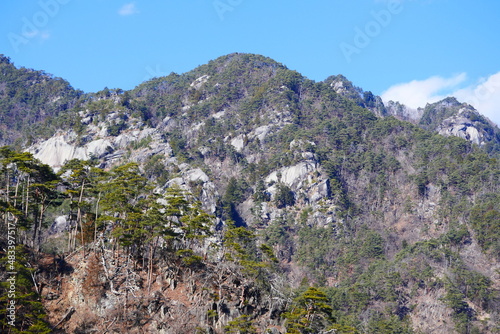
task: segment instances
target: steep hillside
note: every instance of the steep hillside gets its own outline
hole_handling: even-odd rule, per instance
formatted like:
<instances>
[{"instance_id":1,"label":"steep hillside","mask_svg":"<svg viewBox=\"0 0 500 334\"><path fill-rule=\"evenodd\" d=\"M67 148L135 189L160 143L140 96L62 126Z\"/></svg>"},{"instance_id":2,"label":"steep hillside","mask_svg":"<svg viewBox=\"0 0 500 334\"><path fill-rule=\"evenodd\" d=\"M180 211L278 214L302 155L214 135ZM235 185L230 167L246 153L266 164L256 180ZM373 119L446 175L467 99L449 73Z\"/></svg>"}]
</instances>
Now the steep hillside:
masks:
<instances>
[{"instance_id":1,"label":"steep hillside","mask_svg":"<svg viewBox=\"0 0 500 334\"><path fill-rule=\"evenodd\" d=\"M433 104L428 104L425 108L419 124L426 129L437 132L443 135L451 136L457 136L468 140L480 146L484 146L488 152L500 152L500 130L490 121L475 110L474 108L467 104L458 102L455 98L448 98L444 100Z\"/></svg>"},{"instance_id":2,"label":"steep hillside","mask_svg":"<svg viewBox=\"0 0 500 334\"><path fill-rule=\"evenodd\" d=\"M427 104L425 108L411 109L397 102L389 101L386 107L387 114L402 120L409 121L418 125L427 130L436 132L446 136L456 136L467 140L475 144L483 147L488 153L498 153L500 150L500 130L496 125L481 114L471 106L465 103L461 103L451 96L441 101L431 104Z\"/></svg>"},{"instance_id":3,"label":"steep hillside","mask_svg":"<svg viewBox=\"0 0 500 334\"><path fill-rule=\"evenodd\" d=\"M43 133L51 133L46 129L39 129L37 125L48 119L55 118L74 106L77 102L78 98L82 96L82 92L73 89L68 82L60 78L56 78L42 71L36 71L24 68L16 68L10 59L0 54L0 145L12 144L19 139L21 145Z\"/></svg>"},{"instance_id":4,"label":"steep hillside","mask_svg":"<svg viewBox=\"0 0 500 334\"><path fill-rule=\"evenodd\" d=\"M379 117L395 116L398 119L416 124L427 130L436 132L446 136L455 136L466 139L477 145L482 146L490 153L500 151L500 129L492 122L482 115L470 105L464 103L460 103L455 97L449 97L435 103L428 104L423 108L412 109L407 106L396 101L388 101L385 105L379 96L374 96L370 91L364 91L360 88L355 86L343 76L339 75L330 77L324 82L330 84L335 91L339 94L350 99L360 106L369 109Z\"/></svg>"},{"instance_id":5,"label":"steep hillside","mask_svg":"<svg viewBox=\"0 0 500 334\"><path fill-rule=\"evenodd\" d=\"M17 178L2 178L5 198L3 218L12 219L8 212L27 222L23 236L30 246L54 255L30 261L42 265L37 277L48 287L39 289L51 323L63 332L126 331L156 330L162 333L270 332L275 333L493 333L498 331L500 300L500 163L495 149L482 143L494 139L495 127L471 136L471 130L446 131L462 121L459 117L473 118L474 129L487 123L472 108L450 99L425 107L419 125L396 119L377 96L357 88L340 75L316 83L268 58L249 54L229 54L185 73L152 79L127 92L117 90L92 94L68 111L78 121L78 126L63 125L55 135L28 147L35 157L60 171L58 179L47 179L22 168L29 157L3 151L3 167ZM35 204L14 201L14 189L31 189L29 183L50 183L56 192L50 202L34 196ZM34 160L30 170L45 170ZM30 208L46 208L31 214Z\"/></svg>"},{"instance_id":6,"label":"steep hillside","mask_svg":"<svg viewBox=\"0 0 500 334\"><path fill-rule=\"evenodd\" d=\"M399 102L390 101L386 103L386 109L388 114L393 116L401 120L406 121L417 124L423 114L423 109L421 108L414 109L410 108L403 104Z\"/></svg>"}]
</instances>

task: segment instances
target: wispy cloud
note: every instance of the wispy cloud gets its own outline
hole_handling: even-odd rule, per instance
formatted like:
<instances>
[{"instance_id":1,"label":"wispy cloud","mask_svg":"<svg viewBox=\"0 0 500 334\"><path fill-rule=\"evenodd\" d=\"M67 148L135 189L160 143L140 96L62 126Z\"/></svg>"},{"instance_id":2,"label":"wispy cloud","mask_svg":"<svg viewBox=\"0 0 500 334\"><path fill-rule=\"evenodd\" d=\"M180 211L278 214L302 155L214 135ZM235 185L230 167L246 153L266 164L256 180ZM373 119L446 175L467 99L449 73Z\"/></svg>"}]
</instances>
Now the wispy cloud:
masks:
<instances>
[{"instance_id":1,"label":"wispy cloud","mask_svg":"<svg viewBox=\"0 0 500 334\"><path fill-rule=\"evenodd\" d=\"M394 85L380 95L384 101L398 101L412 108L424 107L428 103L436 102L448 96L455 96L459 101L468 103L497 124L500 124L500 71L486 78L482 78L475 83L464 88L459 86L468 78L465 72L448 78L438 76L434 76L424 80L414 80L410 82Z\"/></svg>"},{"instance_id":2,"label":"wispy cloud","mask_svg":"<svg viewBox=\"0 0 500 334\"><path fill-rule=\"evenodd\" d=\"M466 80L466 73L461 73L450 78L445 78L438 76L434 76L424 80L414 80L410 82L398 84L391 87L389 89L382 93L382 100L387 101L392 100L401 102L412 108L422 107L429 103L435 102L447 96L443 94L444 91L456 88L458 85Z\"/></svg>"},{"instance_id":3,"label":"wispy cloud","mask_svg":"<svg viewBox=\"0 0 500 334\"><path fill-rule=\"evenodd\" d=\"M459 100L470 104L476 108L480 112L492 120L498 125L500 125L500 71L488 77L480 79L477 83L466 88L460 89L453 93Z\"/></svg>"},{"instance_id":4,"label":"wispy cloud","mask_svg":"<svg viewBox=\"0 0 500 334\"><path fill-rule=\"evenodd\" d=\"M139 13L139 12L136 7L135 3L128 3L124 5L119 9L118 14L122 16L128 16Z\"/></svg>"}]
</instances>

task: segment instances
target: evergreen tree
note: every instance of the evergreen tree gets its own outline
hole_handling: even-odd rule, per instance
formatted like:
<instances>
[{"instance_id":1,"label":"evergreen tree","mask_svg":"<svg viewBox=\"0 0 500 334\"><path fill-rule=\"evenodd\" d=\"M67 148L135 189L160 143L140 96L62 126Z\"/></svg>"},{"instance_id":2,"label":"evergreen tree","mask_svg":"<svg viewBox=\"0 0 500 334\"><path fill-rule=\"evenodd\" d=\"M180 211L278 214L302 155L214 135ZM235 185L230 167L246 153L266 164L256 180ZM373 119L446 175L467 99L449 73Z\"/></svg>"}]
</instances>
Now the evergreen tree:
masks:
<instances>
[{"instance_id":1,"label":"evergreen tree","mask_svg":"<svg viewBox=\"0 0 500 334\"><path fill-rule=\"evenodd\" d=\"M113 235L121 246L123 246L136 257L140 254L146 232L141 225L141 220L146 207L145 197L148 192L147 179L141 176L137 163L129 163L110 170L109 179L101 183L102 198L101 203L101 209L103 213L99 218L100 221L106 224L105 228L111 230Z\"/></svg>"},{"instance_id":2,"label":"evergreen tree","mask_svg":"<svg viewBox=\"0 0 500 334\"><path fill-rule=\"evenodd\" d=\"M325 293L319 289L314 287L309 287L308 289L295 299L290 311L285 313L287 333L293 334L312 333L318 333L328 328L333 322L332 314L333 308L328 304L328 299Z\"/></svg>"},{"instance_id":3,"label":"evergreen tree","mask_svg":"<svg viewBox=\"0 0 500 334\"><path fill-rule=\"evenodd\" d=\"M30 255L24 245L18 245L15 250L15 260L13 264L7 257L1 259L1 266L5 268L5 272L15 272L15 274L7 274L10 276L4 281L0 282L0 328L2 333L28 333L47 334L52 332L49 325L46 313L41 301L37 286L33 286L34 278L36 270L29 259ZM11 270L11 264L15 267ZM11 285L16 287L12 290ZM15 311L11 312L12 307Z\"/></svg>"}]
</instances>

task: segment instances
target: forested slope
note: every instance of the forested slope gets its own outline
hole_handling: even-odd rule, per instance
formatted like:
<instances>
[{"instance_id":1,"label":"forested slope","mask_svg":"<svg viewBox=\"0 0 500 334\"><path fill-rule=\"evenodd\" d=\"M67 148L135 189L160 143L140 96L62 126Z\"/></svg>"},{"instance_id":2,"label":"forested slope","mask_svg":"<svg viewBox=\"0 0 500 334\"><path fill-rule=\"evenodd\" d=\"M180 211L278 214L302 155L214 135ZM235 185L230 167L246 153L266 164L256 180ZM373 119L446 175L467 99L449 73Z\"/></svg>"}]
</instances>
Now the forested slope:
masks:
<instances>
[{"instance_id":1,"label":"forested slope","mask_svg":"<svg viewBox=\"0 0 500 334\"><path fill-rule=\"evenodd\" d=\"M353 86L342 75L316 83L268 58L249 54L230 54L183 74L172 74L143 83L131 91L107 90L88 95L49 123L60 125L58 133L29 147L31 154L2 149L2 221L19 225L17 239L27 257L19 266L36 268L31 280L48 314L39 326L56 326L62 332L111 331L181 333L210 332L257 333L493 333L499 330L500 192L500 169L495 140L498 129L486 120L475 116L477 124L492 138L483 145L461 135L437 133L444 120L474 110L451 99L427 107L418 125L396 119L381 104L380 99ZM26 305L25 328L37 324ZM75 115L77 126L64 121L64 115ZM34 157L56 166L57 174Z\"/></svg>"}]
</instances>

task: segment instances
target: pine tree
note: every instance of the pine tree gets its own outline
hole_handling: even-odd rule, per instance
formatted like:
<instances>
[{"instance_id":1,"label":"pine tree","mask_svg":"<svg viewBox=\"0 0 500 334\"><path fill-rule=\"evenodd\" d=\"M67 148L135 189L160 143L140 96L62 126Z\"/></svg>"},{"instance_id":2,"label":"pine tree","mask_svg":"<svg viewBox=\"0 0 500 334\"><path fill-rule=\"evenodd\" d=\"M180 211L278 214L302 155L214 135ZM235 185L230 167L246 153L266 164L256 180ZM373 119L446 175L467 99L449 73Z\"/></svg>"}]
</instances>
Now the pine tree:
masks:
<instances>
[{"instance_id":1,"label":"pine tree","mask_svg":"<svg viewBox=\"0 0 500 334\"><path fill-rule=\"evenodd\" d=\"M109 179L102 182L100 186L102 193L102 197L100 206L103 213L98 219L105 224L105 228L111 230L113 237L117 239L118 244L126 248L128 253L138 257L140 254L146 232L141 225L142 216L144 213L146 201L145 197L150 189L147 186L147 179L141 176L137 163L130 163L114 168L109 174Z\"/></svg>"},{"instance_id":2,"label":"pine tree","mask_svg":"<svg viewBox=\"0 0 500 334\"><path fill-rule=\"evenodd\" d=\"M29 254L24 246L20 245L16 247L16 259L13 265L15 274L8 277L14 279L15 290L10 289L10 281L4 281L0 283L0 328L2 333L29 333L48 334L52 331L47 320L47 316L40 300L40 296L34 287L34 281L35 269L30 265ZM9 313L8 305L14 305L15 311L15 318L7 317ZM7 258L1 258L2 266L6 268Z\"/></svg>"},{"instance_id":3,"label":"pine tree","mask_svg":"<svg viewBox=\"0 0 500 334\"><path fill-rule=\"evenodd\" d=\"M73 235L74 239L69 241L74 247L76 243L76 230L78 226L80 229L80 241L83 246L85 241L84 239L83 216L88 205L86 199L89 195L90 189L92 185L91 174L91 166L90 161L85 161L74 159L65 163L58 173L60 176L64 176L65 184L67 188L65 192L70 198L71 202L71 209L76 208L76 215L74 224L75 229L71 235ZM74 216L74 215L70 213L70 218Z\"/></svg>"},{"instance_id":4,"label":"pine tree","mask_svg":"<svg viewBox=\"0 0 500 334\"><path fill-rule=\"evenodd\" d=\"M333 322L332 313L333 309L328 303L328 299L325 293L319 289L314 287L309 287L308 289L295 299L290 311L285 313L284 316L287 320L286 323L287 333L294 334L313 333L317 333L325 329Z\"/></svg>"}]
</instances>

